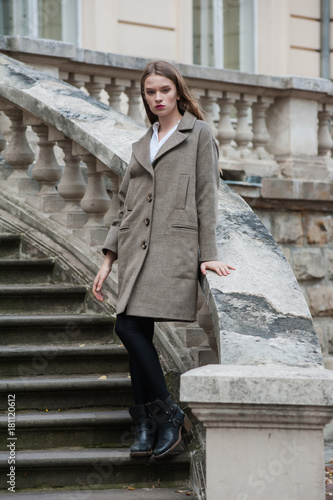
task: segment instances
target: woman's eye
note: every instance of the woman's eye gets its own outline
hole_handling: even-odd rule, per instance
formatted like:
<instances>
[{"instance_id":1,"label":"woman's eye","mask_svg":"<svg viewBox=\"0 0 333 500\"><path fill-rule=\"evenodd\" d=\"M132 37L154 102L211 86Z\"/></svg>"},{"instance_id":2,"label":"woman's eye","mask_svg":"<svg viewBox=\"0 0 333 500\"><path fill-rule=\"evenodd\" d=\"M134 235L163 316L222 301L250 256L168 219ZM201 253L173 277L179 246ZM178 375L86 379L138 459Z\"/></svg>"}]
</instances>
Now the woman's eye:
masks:
<instances>
[{"instance_id":1,"label":"woman's eye","mask_svg":"<svg viewBox=\"0 0 333 500\"><path fill-rule=\"evenodd\" d=\"M170 89L164 89L164 92L169 92Z\"/></svg>"}]
</instances>

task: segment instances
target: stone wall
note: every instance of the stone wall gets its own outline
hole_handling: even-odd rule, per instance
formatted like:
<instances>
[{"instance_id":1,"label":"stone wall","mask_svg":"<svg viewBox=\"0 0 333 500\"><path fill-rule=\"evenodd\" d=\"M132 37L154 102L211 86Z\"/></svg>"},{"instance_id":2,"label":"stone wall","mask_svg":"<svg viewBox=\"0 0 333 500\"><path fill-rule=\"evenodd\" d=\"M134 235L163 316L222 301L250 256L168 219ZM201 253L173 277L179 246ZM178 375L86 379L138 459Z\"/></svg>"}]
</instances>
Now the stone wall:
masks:
<instances>
[{"instance_id":1,"label":"stone wall","mask_svg":"<svg viewBox=\"0 0 333 500\"><path fill-rule=\"evenodd\" d=\"M296 210L284 209L281 205L281 209L253 209L282 249L295 274L310 309L323 352L326 368L333 369L333 213L322 210Z\"/></svg>"}]
</instances>

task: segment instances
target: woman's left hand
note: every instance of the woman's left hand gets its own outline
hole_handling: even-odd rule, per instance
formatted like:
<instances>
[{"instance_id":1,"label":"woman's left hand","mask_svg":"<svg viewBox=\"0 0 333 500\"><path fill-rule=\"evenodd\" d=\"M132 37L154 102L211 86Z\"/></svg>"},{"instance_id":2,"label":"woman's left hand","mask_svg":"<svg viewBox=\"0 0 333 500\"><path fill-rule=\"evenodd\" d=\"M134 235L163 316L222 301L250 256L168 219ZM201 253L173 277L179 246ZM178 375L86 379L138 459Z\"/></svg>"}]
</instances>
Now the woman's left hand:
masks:
<instances>
[{"instance_id":1,"label":"woman's left hand","mask_svg":"<svg viewBox=\"0 0 333 500\"><path fill-rule=\"evenodd\" d=\"M207 275L207 270L211 270L214 271L220 276L224 275L225 276L229 275L230 273L229 269L234 270L236 270L236 268L230 265L223 263L219 261L206 261L201 263L200 268L201 271L203 275Z\"/></svg>"}]
</instances>

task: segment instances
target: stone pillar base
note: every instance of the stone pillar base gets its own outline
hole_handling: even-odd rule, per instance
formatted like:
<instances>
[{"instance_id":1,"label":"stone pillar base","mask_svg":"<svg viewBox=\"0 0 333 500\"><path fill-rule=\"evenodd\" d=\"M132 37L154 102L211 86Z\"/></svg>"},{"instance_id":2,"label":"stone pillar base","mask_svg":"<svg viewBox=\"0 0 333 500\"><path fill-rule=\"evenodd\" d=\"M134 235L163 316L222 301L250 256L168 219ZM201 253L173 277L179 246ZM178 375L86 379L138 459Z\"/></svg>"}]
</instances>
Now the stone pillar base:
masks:
<instances>
[{"instance_id":1,"label":"stone pillar base","mask_svg":"<svg viewBox=\"0 0 333 500\"><path fill-rule=\"evenodd\" d=\"M299 368L272 366L209 365L189 371L181 376L181 401L188 401L193 412L204 424L207 430L206 452L207 500L225 499L240 500L325 500L323 427L333 416L333 373L322 368Z\"/></svg>"}]
</instances>

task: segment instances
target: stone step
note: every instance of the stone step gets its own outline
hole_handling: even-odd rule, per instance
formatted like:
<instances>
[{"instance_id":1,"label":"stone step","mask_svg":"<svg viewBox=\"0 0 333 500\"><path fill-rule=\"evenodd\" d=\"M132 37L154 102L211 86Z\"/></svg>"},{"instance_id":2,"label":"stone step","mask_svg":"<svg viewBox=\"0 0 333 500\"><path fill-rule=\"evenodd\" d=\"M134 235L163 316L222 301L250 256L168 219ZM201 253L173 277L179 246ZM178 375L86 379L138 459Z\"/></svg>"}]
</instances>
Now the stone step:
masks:
<instances>
[{"instance_id":1,"label":"stone step","mask_svg":"<svg viewBox=\"0 0 333 500\"><path fill-rule=\"evenodd\" d=\"M26 285L19 286L13 286L2 286L0 289L0 315L17 314L24 314L28 313L33 314L44 314L48 312L53 314L62 313L77 313L84 312L84 301L87 289L83 286L67 285L47 285L43 286L34 285L30 286Z\"/></svg>"},{"instance_id":2,"label":"stone step","mask_svg":"<svg viewBox=\"0 0 333 500\"><path fill-rule=\"evenodd\" d=\"M131 487L123 486L122 488L97 490L97 489L65 491L58 492L54 491L53 492L19 493L15 493L15 499L18 500L99 500L183 500L191 498L194 500L195 495L189 487L188 481L176 487L170 488L166 488L162 486L149 488L138 487L134 489L128 489ZM1 494L1 500L13 500L13 493Z\"/></svg>"},{"instance_id":3,"label":"stone step","mask_svg":"<svg viewBox=\"0 0 333 500\"><path fill-rule=\"evenodd\" d=\"M92 449L25 451L17 451L15 468L16 478L16 491L34 488L41 488L45 489L67 487L80 488L98 487L106 487L114 485L139 484L150 487L153 482L168 485L184 484L189 476L189 459L186 453L173 453L163 458L130 458L129 449L118 449L112 448L106 449L98 448ZM8 452L0 452L0 489L7 490Z\"/></svg>"},{"instance_id":4,"label":"stone step","mask_svg":"<svg viewBox=\"0 0 333 500\"><path fill-rule=\"evenodd\" d=\"M53 279L52 275L54 267L54 261L51 259L0 259L0 283L5 285L22 284L27 283L31 284L46 283L51 283Z\"/></svg>"},{"instance_id":5,"label":"stone step","mask_svg":"<svg viewBox=\"0 0 333 500\"><path fill-rule=\"evenodd\" d=\"M133 404L133 397L131 383L129 376L122 374L115 374L109 375L101 373L92 375L72 376L61 376L55 377L37 376L33 377L29 374L25 377L22 369L22 378L9 378L0 380L0 411L7 411L8 406L7 402L8 394L16 394L16 410L46 410L53 411L84 408L99 407L109 408L112 407L127 407Z\"/></svg>"},{"instance_id":6,"label":"stone step","mask_svg":"<svg viewBox=\"0 0 333 500\"><path fill-rule=\"evenodd\" d=\"M0 236L0 258L17 258L19 255L21 239L20 235L2 233Z\"/></svg>"},{"instance_id":7,"label":"stone step","mask_svg":"<svg viewBox=\"0 0 333 500\"><path fill-rule=\"evenodd\" d=\"M59 345L55 346L49 345L42 346L36 345L30 345L10 347L2 346L0 353L0 377L18 377L23 374L26 376L29 372L31 376L44 375L60 375L93 374L98 372L113 373L129 372L127 350L123 347L112 343L103 345Z\"/></svg>"},{"instance_id":8,"label":"stone step","mask_svg":"<svg viewBox=\"0 0 333 500\"><path fill-rule=\"evenodd\" d=\"M64 449L82 447L97 447L106 448L130 446L134 439L134 424L127 410L101 410L96 408L90 411L45 412L25 413L16 412L15 427L15 435L17 439L19 450ZM7 413L0 415L0 442L6 443L8 435L8 428Z\"/></svg>"},{"instance_id":9,"label":"stone step","mask_svg":"<svg viewBox=\"0 0 333 500\"><path fill-rule=\"evenodd\" d=\"M114 318L88 314L74 314L26 315L14 315L0 316L0 346L33 344L42 345L68 345L82 343L100 345L112 341L114 322Z\"/></svg>"}]
</instances>

